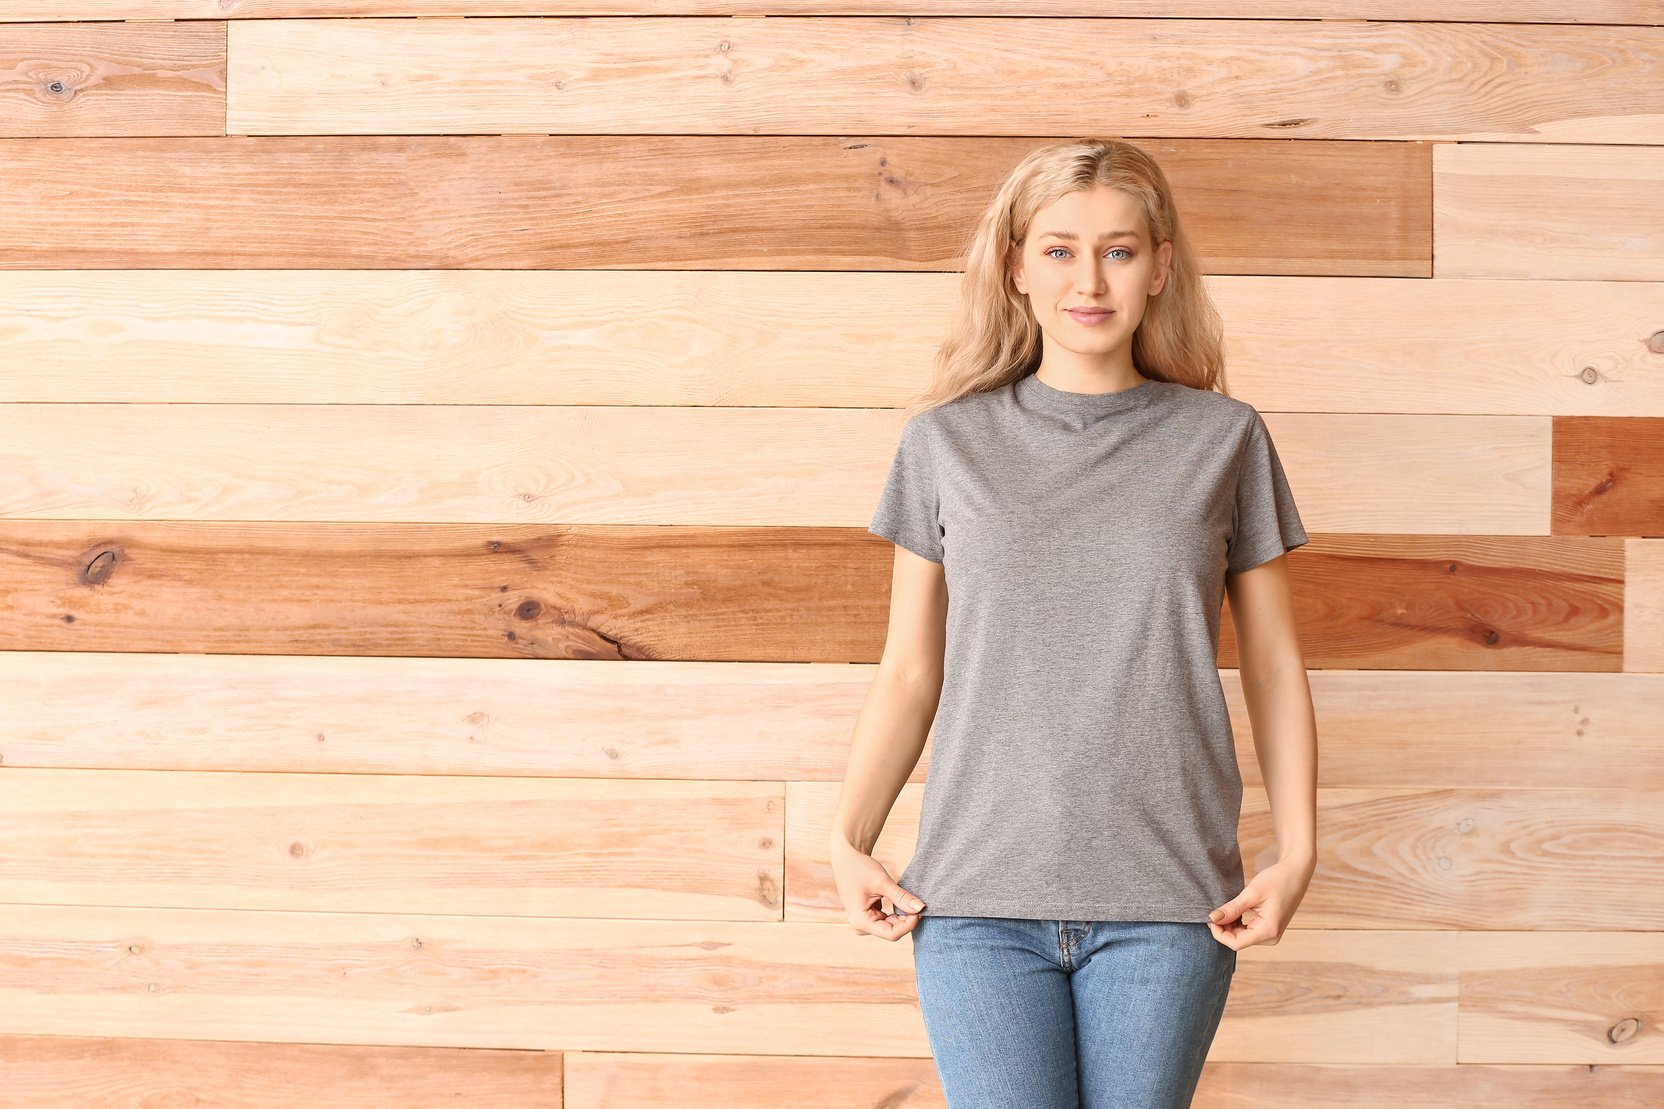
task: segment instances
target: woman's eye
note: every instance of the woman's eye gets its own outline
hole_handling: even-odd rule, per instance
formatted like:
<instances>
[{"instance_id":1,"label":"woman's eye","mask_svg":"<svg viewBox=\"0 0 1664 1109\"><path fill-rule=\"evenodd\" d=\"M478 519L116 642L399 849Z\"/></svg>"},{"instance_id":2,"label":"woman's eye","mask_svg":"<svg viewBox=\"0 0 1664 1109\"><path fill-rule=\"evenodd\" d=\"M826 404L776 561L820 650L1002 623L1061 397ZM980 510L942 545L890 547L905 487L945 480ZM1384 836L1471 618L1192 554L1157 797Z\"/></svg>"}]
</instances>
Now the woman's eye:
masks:
<instances>
[{"instance_id":1,"label":"woman's eye","mask_svg":"<svg viewBox=\"0 0 1664 1109\"><path fill-rule=\"evenodd\" d=\"M1061 252L1067 254L1066 248L1058 247L1054 247L1048 249L1044 252L1046 256L1055 257L1054 252ZM1126 255L1130 258L1133 253L1127 248L1119 247L1111 248L1111 254L1118 251Z\"/></svg>"}]
</instances>

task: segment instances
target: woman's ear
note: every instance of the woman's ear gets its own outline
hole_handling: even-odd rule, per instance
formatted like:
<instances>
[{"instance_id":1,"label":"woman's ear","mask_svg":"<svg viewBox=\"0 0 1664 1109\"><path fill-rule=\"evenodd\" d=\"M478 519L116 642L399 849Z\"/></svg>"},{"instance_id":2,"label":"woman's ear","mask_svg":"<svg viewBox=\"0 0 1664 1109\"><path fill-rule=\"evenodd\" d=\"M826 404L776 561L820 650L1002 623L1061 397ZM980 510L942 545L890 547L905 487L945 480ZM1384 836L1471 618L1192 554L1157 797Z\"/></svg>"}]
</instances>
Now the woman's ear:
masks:
<instances>
[{"instance_id":1,"label":"woman's ear","mask_svg":"<svg viewBox=\"0 0 1664 1109\"><path fill-rule=\"evenodd\" d=\"M1156 279L1150 295L1157 295L1165 289L1167 281L1170 276L1173 248L1171 240L1162 242L1157 251L1158 266Z\"/></svg>"}]
</instances>

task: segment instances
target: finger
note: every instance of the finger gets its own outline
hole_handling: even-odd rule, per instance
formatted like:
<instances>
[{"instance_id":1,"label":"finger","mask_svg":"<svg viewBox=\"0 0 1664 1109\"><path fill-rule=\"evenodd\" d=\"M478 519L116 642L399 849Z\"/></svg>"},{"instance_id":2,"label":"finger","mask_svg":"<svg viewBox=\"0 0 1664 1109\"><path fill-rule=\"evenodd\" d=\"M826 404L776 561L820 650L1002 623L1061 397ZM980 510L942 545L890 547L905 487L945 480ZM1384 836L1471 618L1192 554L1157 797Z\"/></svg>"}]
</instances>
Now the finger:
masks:
<instances>
[{"instance_id":1,"label":"finger","mask_svg":"<svg viewBox=\"0 0 1664 1109\"><path fill-rule=\"evenodd\" d=\"M918 913L893 914L890 921L891 930L890 935L892 939L897 940L911 932L920 918Z\"/></svg>"},{"instance_id":2,"label":"finger","mask_svg":"<svg viewBox=\"0 0 1664 1109\"><path fill-rule=\"evenodd\" d=\"M1244 913L1254 908L1253 903L1245 890L1244 894L1227 902L1210 913L1209 920L1214 923L1224 925L1241 918Z\"/></svg>"},{"instance_id":3,"label":"finger","mask_svg":"<svg viewBox=\"0 0 1664 1109\"><path fill-rule=\"evenodd\" d=\"M1251 925L1235 924L1219 925L1209 921L1208 925L1215 938L1221 943L1235 950L1239 950L1256 942Z\"/></svg>"},{"instance_id":4,"label":"finger","mask_svg":"<svg viewBox=\"0 0 1664 1109\"><path fill-rule=\"evenodd\" d=\"M894 938L909 931L918 918L918 914L906 913L892 913L886 914L878 910L869 908L866 913L865 921L866 929L870 934L878 935L884 938Z\"/></svg>"},{"instance_id":5,"label":"finger","mask_svg":"<svg viewBox=\"0 0 1664 1109\"><path fill-rule=\"evenodd\" d=\"M1217 935L1224 933L1232 938L1232 945L1238 949L1276 937L1279 930L1277 922L1267 914L1259 913L1253 921L1225 926L1211 925Z\"/></svg>"},{"instance_id":6,"label":"finger","mask_svg":"<svg viewBox=\"0 0 1664 1109\"><path fill-rule=\"evenodd\" d=\"M1209 921L1208 926L1216 941L1236 951L1241 946L1232 932L1228 929Z\"/></svg>"},{"instance_id":7,"label":"finger","mask_svg":"<svg viewBox=\"0 0 1664 1109\"><path fill-rule=\"evenodd\" d=\"M898 910L911 910L916 913L925 907L924 902L911 893L897 886L887 892L894 908Z\"/></svg>"},{"instance_id":8,"label":"finger","mask_svg":"<svg viewBox=\"0 0 1664 1109\"><path fill-rule=\"evenodd\" d=\"M875 927L875 934L887 940L893 940L896 934L895 926L891 918L885 918L878 923Z\"/></svg>"}]
</instances>

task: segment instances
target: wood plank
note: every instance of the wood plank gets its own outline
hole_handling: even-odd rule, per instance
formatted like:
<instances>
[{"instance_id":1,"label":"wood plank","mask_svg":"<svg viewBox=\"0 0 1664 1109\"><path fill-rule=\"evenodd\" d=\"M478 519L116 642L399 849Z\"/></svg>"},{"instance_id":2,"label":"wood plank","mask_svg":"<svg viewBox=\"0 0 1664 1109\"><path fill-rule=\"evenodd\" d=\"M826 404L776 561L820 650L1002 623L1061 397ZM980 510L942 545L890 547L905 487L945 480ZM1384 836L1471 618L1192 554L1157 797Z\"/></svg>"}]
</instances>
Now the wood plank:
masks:
<instances>
[{"instance_id":1,"label":"wood plank","mask_svg":"<svg viewBox=\"0 0 1664 1109\"><path fill-rule=\"evenodd\" d=\"M1291 135L1327 139L1596 143L1664 143L1664 28L1553 25L1242 19L830 17L742 20L656 14L624 18L557 17L474 20L240 20L228 23L227 131L234 134L940 134L1016 136L1097 133L1129 137L1254 138ZM1013 88L1045 88L1046 96L1011 96Z\"/></svg>"},{"instance_id":2,"label":"wood plank","mask_svg":"<svg viewBox=\"0 0 1664 1109\"><path fill-rule=\"evenodd\" d=\"M1664 418L1626 418L1558 417L1554 419L1553 529L1555 534L1664 536Z\"/></svg>"},{"instance_id":3,"label":"wood plank","mask_svg":"<svg viewBox=\"0 0 1664 1109\"><path fill-rule=\"evenodd\" d=\"M390 523L693 524L730 527L867 525L884 481L903 418L890 410L545 406L350 406L17 404L0 406L0 516L37 519L264 520L300 519ZM1543 505L1534 489L1491 517L1523 529ZM1508 432L1547 432L1546 420L1501 420L1468 437L1483 443ZM1523 441L1507 452L1515 463L1535 458L1542 444ZM1437 453L1435 418L1425 418L1418 437ZM1491 475L1470 478L1473 487L1499 483L1503 476L1493 465Z\"/></svg>"},{"instance_id":4,"label":"wood plank","mask_svg":"<svg viewBox=\"0 0 1664 1109\"><path fill-rule=\"evenodd\" d=\"M842 782L852 727L874 677L871 663L612 662L568 659L507 662L478 659L153 654L0 650L0 703L6 706L0 766L29 767L388 774L561 776L583 778ZM1519 789L1664 790L1664 744L1656 743L1657 721L1664 716L1664 674L1507 671L1358 670L1313 668L1308 675L1321 728L1319 780L1327 788ZM1236 668L1220 670L1245 784L1262 784ZM929 743L910 780L924 782L932 754Z\"/></svg>"},{"instance_id":5,"label":"wood plank","mask_svg":"<svg viewBox=\"0 0 1664 1109\"><path fill-rule=\"evenodd\" d=\"M257 19L311 17L486 16L535 16L554 13L563 6L547 0L86 0L71 8L53 0L7 0L0 21L150 19ZM1580 23L1664 25L1664 14L1653 0L1465 0L1456 8L1444 0L1265 0L1253 8L1257 18L1391 21ZM1097 0L939 0L934 4L902 0L841 0L837 3L796 0L784 6L777 0L679 0L673 5L655 5L657 14L767 16L820 14L1030 16L1099 16L1104 8ZM1229 0L1117 0L1114 11L1124 17L1239 18L1242 6ZM589 0L581 6L585 15L630 16L642 13L640 0Z\"/></svg>"},{"instance_id":6,"label":"wood plank","mask_svg":"<svg viewBox=\"0 0 1664 1109\"><path fill-rule=\"evenodd\" d=\"M7 769L27 766L365 774L512 775L610 779L690 779L711 782L841 778L850 728L873 679L873 665L639 661L625 666L585 659L522 660L216 655L0 651L0 703L6 706L0 761ZM1630 714L1647 710L1642 686L1601 701L1619 736L1628 735Z\"/></svg>"},{"instance_id":7,"label":"wood plank","mask_svg":"<svg viewBox=\"0 0 1664 1109\"><path fill-rule=\"evenodd\" d=\"M744 1105L789 1104L796 1109L843 1109L854 1104L939 1109L946 1103L931 1059L815 1055L753 1056L640 1052L532 1051L303 1044L249 1044L212 1040L21 1036L0 1036L0 1058L8 1077L7 1104L14 1109L59 1109L67 1103L88 1104L112 1090L131 1090L133 1103L162 1090L174 1098L260 1109L289 1109L297 1085L308 1088L308 1104L324 1109L375 1109L393 1103L412 1109L483 1109L509 1104L534 1109L592 1109L629 1104L633 1109L725 1109ZM1460 1065L1456 1066L1208 1062L1193 1102L1197 1109L1240 1109L1247 1105L1313 1109L1360 1102L1376 1109L1453 1109L1502 1103L1520 1109L1561 1109L1568 1105L1645 1109L1664 1091L1664 1070L1642 1066Z\"/></svg>"},{"instance_id":8,"label":"wood plank","mask_svg":"<svg viewBox=\"0 0 1664 1109\"><path fill-rule=\"evenodd\" d=\"M887 942L838 924L664 920L660 921L0 905L0 1032L215 1040L776 1055L848 1055L922 1059L930 1055L915 990L910 941ZM1436 932L1290 930L1277 946L1243 950L1213 1056L1221 1060L1430 1064L1454 1062L1458 968L1456 934ZM1582 943L1582 937L1547 934L1558 944Z\"/></svg>"},{"instance_id":9,"label":"wood plank","mask_svg":"<svg viewBox=\"0 0 1664 1109\"><path fill-rule=\"evenodd\" d=\"M1664 1090L1664 1068L1614 1063L1579 1065L1483 1065L1437 1066L1219 1063L1208 1063L1199 1084L1193 1109L1333 1109L1338 1106L1366 1106L1370 1109L1474 1109L1479 1106L1507 1106L1511 1109L1648 1109L1659 1104Z\"/></svg>"},{"instance_id":10,"label":"wood plank","mask_svg":"<svg viewBox=\"0 0 1664 1109\"><path fill-rule=\"evenodd\" d=\"M458 776L25 769L12 766L0 778L0 808L8 813L0 876L7 900L45 904L371 912L753 920L780 919L785 790L778 782L606 780Z\"/></svg>"},{"instance_id":11,"label":"wood plank","mask_svg":"<svg viewBox=\"0 0 1664 1109\"><path fill-rule=\"evenodd\" d=\"M503 404L896 407L927 384L931 358L957 305L959 274L759 271L340 270L13 270L0 273L0 401Z\"/></svg>"},{"instance_id":12,"label":"wood plank","mask_svg":"<svg viewBox=\"0 0 1664 1109\"><path fill-rule=\"evenodd\" d=\"M0 1068L6 1075L5 1105L10 1109L62 1109L66 1106L167 1105L235 1106L239 1109L293 1109L300 1089L310 1109L499 1109L507 1104L528 1109L562 1109L564 1056L561 1052L290 1043L242 1043L212 1039L175 1039L5 1035L0 1036Z\"/></svg>"},{"instance_id":13,"label":"wood plank","mask_svg":"<svg viewBox=\"0 0 1664 1109\"><path fill-rule=\"evenodd\" d=\"M846 926L721 921L577 919L54 906L0 904L0 1032L363 1045L926 1057L929 1053L916 1000L910 946L858 935ZM1394 1026L1390 1005L1367 1010L1353 997L1350 1023L1359 1038ZM1400 956L1435 976L1454 996L1456 964L1420 950ZM1376 966L1352 968L1365 980L1402 974L1384 945L1359 954Z\"/></svg>"},{"instance_id":14,"label":"wood plank","mask_svg":"<svg viewBox=\"0 0 1664 1109\"><path fill-rule=\"evenodd\" d=\"M0 402L359 403L897 407L928 383L931 357L958 309L958 273L630 271L382 271L0 270ZM1658 331L1654 345L1664 352L1658 287L1644 282L1215 275L1207 283L1226 325L1230 392L1266 411L1492 415L1664 416L1664 375L1652 371L1660 355L1635 339ZM651 305L654 327L641 327L642 305ZM1484 342L1475 342L1474 320L1486 320Z\"/></svg>"},{"instance_id":15,"label":"wood plank","mask_svg":"<svg viewBox=\"0 0 1664 1109\"><path fill-rule=\"evenodd\" d=\"M1311 670L1308 674L1320 729L1319 781L1325 787L1389 787L1409 784L1428 789L1526 790L1556 788L1597 791L1617 789L1664 790L1664 744L1657 743L1657 721L1664 717L1664 675L1515 671L1479 672ZM1222 671L1222 683L1237 734L1238 760L1246 785L1262 786L1237 670Z\"/></svg>"},{"instance_id":16,"label":"wood plank","mask_svg":"<svg viewBox=\"0 0 1664 1109\"><path fill-rule=\"evenodd\" d=\"M0 611L0 650L158 650L222 653L782 662L875 662L882 650L893 546L852 528L640 528L311 526L292 531L267 524L133 525L16 520L0 522L0 550L10 587ZM112 605L110 582L118 577L124 603Z\"/></svg>"},{"instance_id":17,"label":"wood plank","mask_svg":"<svg viewBox=\"0 0 1664 1109\"><path fill-rule=\"evenodd\" d=\"M121 525L22 520L0 523L0 547L12 587L0 612L0 650L39 650L777 662L874 662L883 646L892 547L855 529L611 528L506 530L343 525L288 527L273 524ZM1615 540L1322 536L1289 557L1307 666L1471 670L1620 670L1623 635L1622 546ZM1219 664L1237 665L1227 608Z\"/></svg>"},{"instance_id":18,"label":"wood plank","mask_svg":"<svg viewBox=\"0 0 1664 1109\"><path fill-rule=\"evenodd\" d=\"M1453 929L1465 937L1513 930L1552 940L1555 933L1589 933L1630 928L1639 916L1664 912L1664 882L1633 882L1631 877L1655 862L1664 870L1664 856L1656 853L1642 863L1633 845L1664 838L1664 808L1659 791L1636 789L1590 790L1549 789L1437 790L1433 789L1320 790L1320 872L1299 909L1309 927L1370 928L1387 918L1395 927ZM1278 851L1271 810L1263 790L1256 790L1243 804L1243 854L1254 872L1276 861ZM1481 1061L1555 1062L1541 1056L1528 1059L1486 1059ZM1562 1057L1563 1061L1586 1061L1580 1055ZM1463 1006L1469 1004L1465 976Z\"/></svg>"},{"instance_id":19,"label":"wood plank","mask_svg":"<svg viewBox=\"0 0 1664 1109\"><path fill-rule=\"evenodd\" d=\"M1656 790L1438 789L1418 785L1412 788L1318 789L1318 864L1293 926L1308 929L1460 929L1473 934L1512 928L1539 931L1620 930L1664 910L1664 862L1655 851L1643 859L1625 845L1664 839L1664 809ZM795 922L848 922L830 868L827 841L841 786L835 782L787 783L786 920ZM894 878L900 878L914 853L924 786L910 782L903 790L872 852ZM1246 879L1277 860L1278 849L1269 803L1255 773L1256 785L1245 785L1239 834ZM1415 771L1407 768L1400 780L1415 780Z\"/></svg>"},{"instance_id":20,"label":"wood plank","mask_svg":"<svg viewBox=\"0 0 1664 1109\"><path fill-rule=\"evenodd\" d=\"M1277 411L1499 415L1664 416L1664 313L1659 285L1632 281L1579 281L1554 278L1552 265L1538 273L1544 280L1441 277L1435 279L1218 276L1208 282L1225 322L1232 392L1263 410Z\"/></svg>"},{"instance_id":21,"label":"wood plank","mask_svg":"<svg viewBox=\"0 0 1664 1109\"><path fill-rule=\"evenodd\" d=\"M1624 670L1633 673L1664 674L1664 542L1651 539L1628 539L1625 544L1625 611Z\"/></svg>"},{"instance_id":22,"label":"wood plank","mask_svg":"<svg viewBox=\"0 0 1664 1109\"><path fill-rule=\"evenodd\" d=\"M736 1107L789 1106L793 1109L893 1109L945 1109L946 1103L933 1059L928 1057L882 1059L815 1055L764 1057L752 1056L574 1051L565 1053L566 1105L572 1109L610 1109L623 1105L635 1109L732 1109Z\"/></svg>"},{"instance_id":23,"label":"wood plank","mask_svg":"<svg viewBox=\"0 0 1664 1109\"><path fill-rule=\"evenodd\" d=\"M41 138L0 144L8 173L0 178L0 269L161 269L450 268L487 269L957 270L966 234L1009 168L1044 141L1033 138L642 136L622 145L607 136L473 135L469 136L296 136L197 138ZM1266 139L1145 141L1170 178L1206 271L1391 276L1431 275L1431 151L1427 144Z\"/></svg>"},{"instance_id":24,"label":"wood plank","mask_svg":"<svg viewBox=\"0 0 1664 1109\"><path fill-rule=\"evenodd\" d=\"M1646 281L1664 280L1664 208L1657 199L1664 191L1664 149L1636 146L1475 144L1444 144L1434 151L1436 271L1438 277L1558 278ZM1659 349L1656 323L1651 327L1654 362ZM1653 82L1664 91L1664 81Z\"/></svg>"},{"instance_id":25,"label":"wood plank","mask_svg":"<svg viewBox=\"0 0 1664 1109\"><path fill-rule=\"evenodd\" d=\"M244 521L578 525L702 525L708 527L867 527L905 418L891 410L566 406L131 405L86 403L58 405L0 404L0 516L38 520ZM1549 530L1550 420L1538 417L1266 413L1308 532L1546 536Z\"/></svg>"},{"instance_id":26,"label":"wood plank","mask_svg":"<svg viewBox=\"0 0 1664 1109\"><path fill-rule=\"evenodd\" d=\"M12 85L0 116L0 137L37 136L148 136L221 135L225 134L226 22L206 21L163 24L83 23L15 24L9 26L0 42L0 69L11 75ZM83 4L58 10L77 19L94 19ZM17 18L9 3L0 20Z\"/></svg>"},{"instance_id":27,"label":"wood plank","mask_svg":"<svg viewBox=\"0 0 1664 1109\"><path fill-rule=\"evenodd\" d=\"M1443 1066L1226 1062L1209 1058L1192 1103L1194 1109L1328 1109L1355 1104L1373 1109L1471 1109L1476 1106L1508 1105L1512 1109L1564 1109L1568 1106L1608 1109L1650 1109L1664 1093L1664 1068L1615 1065L1480 1065ZM845 1109L852 1106L940 1109L946 1104L931 1060L865 1059L817 1056L768 1058L657 1053L567 1052L566 1096L569 1109L601 1109L622 1104L637 1109L727 1109L732 1106L789 1105L796 1109Z\"/></svg>"},{"instance_id":28,"label":"wood plank","mask_svg":"<svg viewBox=\"0 0 1664 1109\"><path fill-rule=\"evenodd\" d=\"M1426 537L1333 536L1318 538L1288 558L1294 581L1296 620L1308 666L1423 669L1620 670L1623 635L1622 550L1615 540L1591 540L1592 545L1489 537L1433 541L1444 555L1433 554ZM1222 622L1219 656L1223 665L1236 665L1234 621ZM1522 558L1534 565L1522 574Z\"/></svg>"},{"instance_id":29,"label":"wood plank","mask_svg":"<svg viewBox=\"0 0 1664 1109\"><path fill-rule=\"evenodd\" d=\"M1459 1010L1460 1063L1585 1063L1664 1064L1664 1044L1645 1034L1664 1001L1664 935L1648 930L1619 929L1570 935L1549 933L1495 932L1458 934L1461 964L1461 1004ZM1622 876L1609 879L1627 895L1637 892ZM1630 923L1641 924L1647 917L1637 912Z\"/></svg>"}]
</instances>

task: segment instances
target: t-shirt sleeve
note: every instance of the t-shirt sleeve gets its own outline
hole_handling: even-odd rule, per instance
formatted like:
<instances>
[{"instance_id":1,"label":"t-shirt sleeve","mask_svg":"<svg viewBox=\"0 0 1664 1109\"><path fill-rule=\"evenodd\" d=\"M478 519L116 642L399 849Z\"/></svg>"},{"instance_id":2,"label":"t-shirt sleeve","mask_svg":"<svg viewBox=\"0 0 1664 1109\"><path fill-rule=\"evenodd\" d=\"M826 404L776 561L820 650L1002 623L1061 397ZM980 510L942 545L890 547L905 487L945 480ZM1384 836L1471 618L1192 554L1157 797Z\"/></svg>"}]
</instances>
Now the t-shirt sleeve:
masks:
<instances>
[{"instance_id":1,"label":"t-shirt sleeve","mask_svg":"<svg viewBox=\"0 0 1664 1109\"><path fill-rule=\"evenodd\" d=\"M1228 572L1238 573L1259 565L1308 542L1293 496L1269 432L1257 410L1252 417L1248 433L1240 451L1232 533L1227 545Z\"/></svg>"},{"instance_id":2,"label":"t-shirt sleeve","mask_svg":"<svg viewBox=\"0 0 1664 1109\"><path fill-rule=\"evenodd\" d=\"M916 415L907 421L871 523L869 531L932 561L943 562L942 530L939 519L937 482L926 429Z\"/></svg>"}]
</instances>

